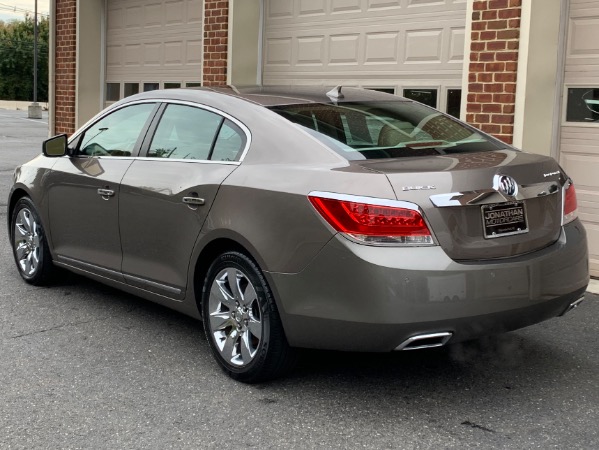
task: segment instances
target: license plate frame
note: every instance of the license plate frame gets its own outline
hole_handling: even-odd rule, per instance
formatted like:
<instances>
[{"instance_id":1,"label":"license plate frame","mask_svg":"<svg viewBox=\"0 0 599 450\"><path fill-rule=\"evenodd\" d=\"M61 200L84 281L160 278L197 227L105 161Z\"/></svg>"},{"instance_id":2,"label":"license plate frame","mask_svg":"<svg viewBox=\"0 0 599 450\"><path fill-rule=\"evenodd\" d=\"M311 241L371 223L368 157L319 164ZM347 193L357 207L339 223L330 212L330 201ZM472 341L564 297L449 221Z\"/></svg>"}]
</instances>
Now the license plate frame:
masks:
<instances>
[{"instance_id":1,"label":"license plate frame","mask_svg":"<svg viewBox=\"0 0 599 450\"><path fill-rule=\"evenodd\" d=\"M508 202L482 205L481 210L484 239L493 239L527 233L529 230L525 203L521 201Z\"/></svg>"}]
</instances>

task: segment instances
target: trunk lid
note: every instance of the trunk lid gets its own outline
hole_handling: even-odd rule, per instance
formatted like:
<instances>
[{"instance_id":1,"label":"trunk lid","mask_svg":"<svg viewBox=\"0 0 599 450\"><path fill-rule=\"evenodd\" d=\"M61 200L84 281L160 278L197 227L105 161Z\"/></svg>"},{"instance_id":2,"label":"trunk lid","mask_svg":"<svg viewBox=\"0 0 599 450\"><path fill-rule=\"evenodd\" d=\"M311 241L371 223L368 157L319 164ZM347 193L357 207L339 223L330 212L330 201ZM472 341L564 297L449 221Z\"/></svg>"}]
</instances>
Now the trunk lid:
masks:
<instances>
[{"instance_id":1,"label":"trunk lid","mask_svg":"<svg viewBox=\"0 0 599 450\"><path fill-rule=\"evenodd\" d=\"M566 178L553 158L511 150L499 150L489 152L380 160L352 161L352 163L386 175L395 191L397 199L414 203L420 206L433 233L444 250L453 260L474 260L504 258L528 253L545 247L556 241L560 236L562 220L562 188Z\"/></svg>"}]
</instances>

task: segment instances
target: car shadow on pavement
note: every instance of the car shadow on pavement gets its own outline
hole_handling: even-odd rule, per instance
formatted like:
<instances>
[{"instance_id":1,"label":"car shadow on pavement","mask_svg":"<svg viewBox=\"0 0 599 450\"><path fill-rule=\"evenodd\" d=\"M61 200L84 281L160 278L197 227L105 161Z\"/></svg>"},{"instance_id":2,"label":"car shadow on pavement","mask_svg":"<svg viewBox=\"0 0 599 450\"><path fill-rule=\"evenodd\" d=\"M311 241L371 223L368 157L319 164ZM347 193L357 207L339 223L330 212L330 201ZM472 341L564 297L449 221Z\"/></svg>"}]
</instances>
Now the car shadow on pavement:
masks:
<instances>
[{"instance_id":1,"label":"car shadow on pavement","mask_svg":"<svg viewBox=\"0 0 599 450\"><path fill-rule=\"evenodd\" d=\"M494 380L507 390L512 388L513 381L499 382L501 376L532 383L544 377L554 377L563 373L562 367L581 363L573 360L573 356L542 338L548 331L541 324L527 329L450 345L434 349L384 353L358 353L300 349L297 367L287 377L268 383L273 387L280 384L295 383L312 383L316 381L333 381L339 385L346 383L353 385L358 382L404 386L409 385L444 385L449 382L466 388L470 380L475 384L484 378L487 384ZM140 332L149 329L156 330L163 326L162 332L171 332L179 334L192 333L194 338L205 341L202 322L167 308L75 274L62 271L50 289L63 291L64 295L80 295L87 301L99 302L103 307L108 302L114 302L117 309L135 310L138 316ZM202 341L203 353L209 353L208 345ZM150 327L142 321L152 321Z\"/></svg>"}]
</instances>

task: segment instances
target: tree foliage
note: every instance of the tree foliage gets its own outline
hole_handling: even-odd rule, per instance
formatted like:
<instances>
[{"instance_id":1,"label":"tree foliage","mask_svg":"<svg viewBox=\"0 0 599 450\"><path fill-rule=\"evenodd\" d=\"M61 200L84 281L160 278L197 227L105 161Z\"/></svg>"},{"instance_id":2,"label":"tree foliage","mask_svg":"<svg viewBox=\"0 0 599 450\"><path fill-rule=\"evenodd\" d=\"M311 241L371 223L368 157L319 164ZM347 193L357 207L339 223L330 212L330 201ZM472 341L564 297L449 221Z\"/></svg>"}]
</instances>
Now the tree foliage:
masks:
<instances>
[{"instance_id":1,"label":"tree foliage","mask_svg":"<svg viewBox=\"0 0 599 450\"><path fill-rule=\"evenodd\" d=\"M26 16L24 20L5 23L0 21L0 99L6 100L33 101L34 22L33 16ZM48 98L49 20L43 17L38 24L39 29L38 46L38 101L46 102Z\"/></svg>"}]
</instances>

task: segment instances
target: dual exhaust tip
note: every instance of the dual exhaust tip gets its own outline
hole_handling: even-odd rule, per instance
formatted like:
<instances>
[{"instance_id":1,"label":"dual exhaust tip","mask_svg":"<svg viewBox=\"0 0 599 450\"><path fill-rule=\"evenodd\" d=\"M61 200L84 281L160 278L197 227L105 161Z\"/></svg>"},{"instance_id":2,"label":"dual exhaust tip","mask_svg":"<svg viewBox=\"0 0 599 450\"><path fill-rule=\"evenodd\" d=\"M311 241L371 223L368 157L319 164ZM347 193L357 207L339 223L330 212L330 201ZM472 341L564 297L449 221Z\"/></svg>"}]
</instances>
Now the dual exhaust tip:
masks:
<instances>
[{"instance_id":1,"label":"dual exhaust tip","mask_svg":"<svg viewBox=\"0 0 599 450\"><path fill-rule=\"evenodd\" d=\"M444 346L452 337L453 333L449 332L440 332L438 333L424 334L413 336L405 340L399 346L394 349L396 351L416 350L434 348Z\"/></svg>"},{"instance_id":2,"label":"dual exhaust tip","mask_svg":"<svg viewBox=\"0 0 599 450\"><path fill-rule=\"evenodd\" d=\"M584 296L581 296L580 298L570 304L564 311L560 316L563 316L571 311L581 304L584 299L585 299Z\"/></svg>"},{"instance_id":3,"label":"dual exhaust tip","mask_svg":"<svg viewBox=\"0 0 599 450\"><path fill-rule=\"evenodd\" d=\"M441 347L445 345L451 338L453 334L452 332L441 332L437 333L433 333L416 335L409 338L404 341L394 349L396 351L417 350ZM562 316L573 310L584 300L584 296L582 296L567 307L561 315Z\"/></svg>"}]
</instances>

